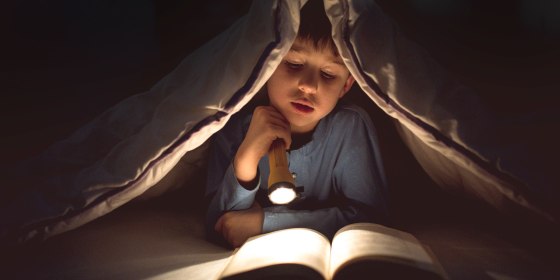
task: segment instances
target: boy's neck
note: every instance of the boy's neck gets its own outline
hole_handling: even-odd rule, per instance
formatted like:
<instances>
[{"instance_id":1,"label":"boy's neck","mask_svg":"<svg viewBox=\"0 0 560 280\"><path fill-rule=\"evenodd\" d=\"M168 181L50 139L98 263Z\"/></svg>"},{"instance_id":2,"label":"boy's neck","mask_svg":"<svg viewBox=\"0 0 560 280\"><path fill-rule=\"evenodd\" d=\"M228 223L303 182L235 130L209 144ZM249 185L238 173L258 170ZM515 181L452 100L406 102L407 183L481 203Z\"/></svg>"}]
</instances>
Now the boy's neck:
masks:
<instances>
[{"instance_id":1,"label":"boy's neck","mask_svg":"<svg viewBox=\"0 0 560 280\"><path fill-rule=\"evenodd\" d=\"M313 137L314 129L310 131L305 133L292 133L291 138L292 136L292 143L290 149L291 150L296 150L302 147L311 141Z\"/></svg>"}]
</instances>

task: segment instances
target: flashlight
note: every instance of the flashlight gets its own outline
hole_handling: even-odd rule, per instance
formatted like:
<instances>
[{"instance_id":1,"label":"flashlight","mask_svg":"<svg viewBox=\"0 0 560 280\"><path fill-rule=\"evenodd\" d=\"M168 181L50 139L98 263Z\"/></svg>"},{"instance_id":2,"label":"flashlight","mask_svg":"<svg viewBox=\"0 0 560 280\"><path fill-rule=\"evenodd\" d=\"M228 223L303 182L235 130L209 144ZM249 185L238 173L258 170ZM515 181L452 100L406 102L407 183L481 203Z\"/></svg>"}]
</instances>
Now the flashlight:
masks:
<instances>
[{"instance_id":1,"label":"flashlight","mask_svg":"<svg viewBox=\"0 0 560 280\"><path fill-rule=\"evenodd\" d=\"M269 156L269 164L270 174L268 180L268 195L271 202L275 204L287 204L293 201L298 195L295 185L295 182L288 168L288 161L286 155L285 146L282 139L276 139L272 144L268 154Z\"/></svg>"}]
</instances>

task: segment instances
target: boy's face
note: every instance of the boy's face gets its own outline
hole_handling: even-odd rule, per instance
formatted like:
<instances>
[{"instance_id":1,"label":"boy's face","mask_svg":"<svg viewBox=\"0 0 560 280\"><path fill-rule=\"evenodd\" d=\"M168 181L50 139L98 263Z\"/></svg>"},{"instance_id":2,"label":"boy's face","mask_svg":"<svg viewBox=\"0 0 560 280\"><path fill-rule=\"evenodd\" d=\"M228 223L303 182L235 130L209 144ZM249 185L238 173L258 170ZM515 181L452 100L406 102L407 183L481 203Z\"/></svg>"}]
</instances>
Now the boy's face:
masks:
<instances>
[{"instance_id":1,"label":"boy's face","mask_svg":"<svg viewBox=\"0 0 560 280\"><path fill-rule=\"evenodd\" d=\"M340 58L334 54L328 47L318 51L311 43L298 38L288 53L268 81L267 86L270 103L290 122L292 133L304 133L312 131L321 119L331 112L341 97L350 89L354 80Z\"/></svg>"}]
</instances>

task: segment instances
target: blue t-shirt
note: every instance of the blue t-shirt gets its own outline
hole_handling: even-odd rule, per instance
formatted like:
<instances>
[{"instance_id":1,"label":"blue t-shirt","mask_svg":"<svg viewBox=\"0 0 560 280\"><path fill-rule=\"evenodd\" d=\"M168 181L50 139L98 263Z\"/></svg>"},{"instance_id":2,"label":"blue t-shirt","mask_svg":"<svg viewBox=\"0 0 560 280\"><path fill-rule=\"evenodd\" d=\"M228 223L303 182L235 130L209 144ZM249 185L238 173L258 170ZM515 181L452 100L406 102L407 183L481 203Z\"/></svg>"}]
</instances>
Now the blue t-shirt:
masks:
<instances>
[{"instance_id":1,"label":"blue t-shirt","mask_svg":"<svg viewBox=\"0 0 560 280\"><path fill-rule=\"evenodd\" d=\"M251 120L251 115L235 115L222 130L214 136L209 162L209 169L206 194L212 195L207 214L207 228L212 235L214 225L219 217L225 212L250 208L256 199L263 208L264 214L263 233L287 228L302 227L314 229L331 238L337 230L346 225L357 222L373 222L382 223L386 221L388 197L385 177L374 127L367 113L357 106L338 104L335 109L320 121L312 135L311 141L296 149L288 151L289 170L295 175L296 186L303 186L302 198L296 203L279 206L272 205L266 196L269 171L267 155L261 159L258 166L259 182L254 189L248 190L241 186L235 177L232 163L237 150L244 138Z\"/></svg>"}]
</instances>

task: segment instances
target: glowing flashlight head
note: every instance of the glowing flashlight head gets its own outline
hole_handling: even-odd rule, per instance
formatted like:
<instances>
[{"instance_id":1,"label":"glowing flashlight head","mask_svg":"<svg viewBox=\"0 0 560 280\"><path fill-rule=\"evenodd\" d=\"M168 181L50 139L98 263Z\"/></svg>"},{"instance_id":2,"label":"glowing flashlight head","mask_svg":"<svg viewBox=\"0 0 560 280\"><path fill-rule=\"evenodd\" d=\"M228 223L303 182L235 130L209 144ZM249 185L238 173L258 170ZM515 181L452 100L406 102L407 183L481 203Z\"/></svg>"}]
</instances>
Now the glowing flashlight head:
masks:
<instances>
[{"instance_id":1,"label":"glowing flashlight head","mask_svg":"<svg viewBox=\"0 0 560 280\"><path fill-rule=\"evenodd\" d=\"M280 182L275 184L269 188L269 198L272 203L277 204L287 204L293 201L297 197L297 193L294 185L288 182Z\"/></svg>"}]
</instances>

